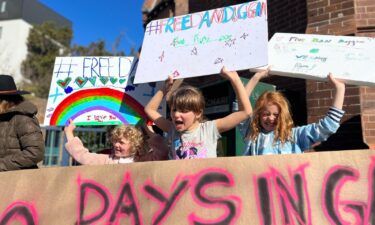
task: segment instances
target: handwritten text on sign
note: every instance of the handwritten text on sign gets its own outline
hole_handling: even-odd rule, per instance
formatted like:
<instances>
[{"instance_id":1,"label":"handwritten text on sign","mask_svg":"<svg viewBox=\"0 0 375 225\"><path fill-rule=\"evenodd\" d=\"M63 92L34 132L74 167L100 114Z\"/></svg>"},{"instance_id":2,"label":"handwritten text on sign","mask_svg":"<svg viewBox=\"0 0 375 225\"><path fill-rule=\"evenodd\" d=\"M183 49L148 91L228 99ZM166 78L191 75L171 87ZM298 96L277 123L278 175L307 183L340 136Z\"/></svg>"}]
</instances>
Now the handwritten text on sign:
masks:
<instances>
[{"instance_id":1,"label":"handwritten text on sign","mask_svg":"<svg viewBox=\"0 0 375 225\"><path fill-rule=\"evenodd\" d=\"M194 77L218 73L223 65L232 70L238 70L261 66L267 64L267 44L268 40L267 23L267 8L266 1L260 0L192 14L152 21L146 27L142 51L138 68L136 74L135 83L140 83L165 80L170 74L177 78Z\"/></svg>"},{"instance_id":2,"label":"handwritten text on sign","mask_svg":"<svg viewBox=\"0 0 375 225\"><path fill-rule=\"evenodd\" d=\"M3 188L0 192L1 210L0 224L7 224L13 221L21 221L25 224L117 224L126 222L132 224L286 224L375 224L375 158L369 150L357 151L322 153L313 153L300 155L247 157L204 160L195 160L143 163L138 163L114 166L89 166L36 170L32 173L25 171L0 174L0 184ZM18 189L4 184L13 182Z\"/></svg>"},{"instance_id":3,"label":"handwritten text on sign","mask_svg":"<svg viewBox=\"0 0 375 225\"><path fill-rule=\"evenodd\" d=\"M57 57L55 63L44 121L44 125L66 125L71 118L76 125L107 125L130 124L141 124L147 119L143 108L154 94L156 89L158 88L156 84L135 85L133 82L135 73L136 63L133 63L133 57ZM160 112L163 113L164 102Z\"/></svg>"},{"instance_id":4,"label":"handwritten text on sign","mask_svg":"<svg viewBox=\"0 0 375 225\"><path fill-rule=\"evenodd\" d=\"M345 80L349 84L375 86L375 38L344 36L316 35L281 33L276 33L269 42L269 64L272 65L272 73L280 75L310 79L322 80L326 78L329 72L332 72L335 77Z\"/></svg>"}]
</instances>

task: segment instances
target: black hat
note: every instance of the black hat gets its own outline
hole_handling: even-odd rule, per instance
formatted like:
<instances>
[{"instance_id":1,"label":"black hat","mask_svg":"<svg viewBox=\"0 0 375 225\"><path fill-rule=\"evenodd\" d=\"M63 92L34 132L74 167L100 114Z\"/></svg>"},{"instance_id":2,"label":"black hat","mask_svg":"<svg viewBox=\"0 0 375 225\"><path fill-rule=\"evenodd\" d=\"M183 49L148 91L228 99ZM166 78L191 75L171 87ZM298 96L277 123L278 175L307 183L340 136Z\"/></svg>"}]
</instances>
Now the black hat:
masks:
<instances>
[{"instance_id":1,"label":"black hat","mask_svg":"<svg viewBox=\"0 0 375 225\"><path fill-rule=\"evenodd\" d=\"M30 92L19 90L17 90L15 82L12 76L8 75L0 75L0 95L17 95L30 94Z\"/></svg>"}]
</instances>

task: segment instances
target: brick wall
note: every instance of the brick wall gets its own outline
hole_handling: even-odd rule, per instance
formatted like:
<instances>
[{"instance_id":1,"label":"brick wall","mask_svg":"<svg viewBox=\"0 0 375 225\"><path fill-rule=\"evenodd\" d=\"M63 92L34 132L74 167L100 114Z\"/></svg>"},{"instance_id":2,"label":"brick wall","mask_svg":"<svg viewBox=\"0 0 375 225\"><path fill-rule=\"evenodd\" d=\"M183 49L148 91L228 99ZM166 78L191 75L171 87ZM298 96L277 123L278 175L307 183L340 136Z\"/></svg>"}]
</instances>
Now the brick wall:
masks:
<instances>
[{"instance_id":1,"label":"brick wall","mask_svg":"<svg viewBox=\"0 0 375 225\"><path fill-rule=\"evenodd\" d=\"M367 149L368 147L363 141L363 139L360 110L361 112L360 97L360 87L347 85L346 88L345 98L343 107L345 114L342 120L339 130L326 141L315 147L315 150L331 150L354 149ZM307 119L309 123L317 121L327 113L327 109L332 105L334 93L334 90L325 82L306 81L306 97L308 114Z\"/></svg>"},{"instance_id":2,"label":"brick wall","mask_svg":"<svg viewBox=\"0 0 375 225\"><path fill-rule=\"evenodd\" d=\"M358 4L353 0L307 0L308 22L306 33L310 33L334 35L358 35L356 19L357 18ZM326 142L315 148L319 150L352 149L358 149L369 148L364 142L362 127L361 106L361 88L356 86L347 86L346 91L344 105L344 109L346 113L342 121L341 126L337 133L329 138ZM307 100L308 122L313 122L326 114L327 109L330 105L333 99L333 90L323 82L307 81L307 86L306 90ZM363 7L362 5L362 11L366 11ZM363 2L361 4L366 1L358 0Z\"/></svg>"},{"instance_id":3,"label":"brick wall","mask_svg":"<svg viewBox=\"0 0 375 225\"><path fill-rule=\"evenodd\" d=\"M356 25L358 29L358 33L366 33L370 32L371 36L375 37L375 1L373 0L355 0L356 21Z\"/></svg>"},{"instance_id":4,"label":"brick wall","mask_svg":"<svg viewBox=\"0 0 375 225\"><path fill-rule=\"evenodd\" d=\"M145 26L152 20L154 20L162 18L166 18L170 17L174 15L175 7L175 1L173 0L145 0L143 4L142 10L143 18L143 27L147 27Z\"/></svg>"},{"instance_id":5,"label":"brick wall","mask_svg":"<svg viewBox=\"0 0 375 225\"><path fill-rule=\"evenodd\" d=\"M307 0L308 16L308 24L307 28L306 33L328 34L345 35L352 35L356 33L355 16L354 0Z\"/></svg>"},{"instance_id":6,"label":"brick wall","mask_svg":"<svg viewBox=\"0 0 375 225\"><path fill-rule=\"evenodd\" d=\"M361 95L361 109L362 115L363 133L364 141L368 144L371 149L375 149L375 89L373 88L363 87L360 89Z\"/></svg>"},{"instance_id":7,"label":"brick wall","mask_svg":"<svg viewBox=\"0 0 375 225\"><path fill-rule=\"evenodd\" d=\"M368 144L371 149L375 149L375 88L363 87L360 90L361 109L363 133L363 138L365 143ZM357 35L362 36L375 37L375 0L355 0L356 15Z\"/></svg>"},{"instance_id":8,"label":"brick wall","mask_svg":"<svg viewBox=\"0 0 375 225\"><path fill-rule=\"evenodd\" d=\"M189 0L189 12L191 13L209 10L212 9L218 8L230 5L240 4L241 3L248 2L248 0L203 0L205 1L199 0Z\"/></svg>"},{"instance_id":9,"label":"brick wall","mask_svg":"<svg viewBox=\"0 0 375 225\"><path fill-rule=\"evenodd\" d=\"M268 0L268 16L269 32L269 36L272 37L275 32L298 33L305 33L306 28L307 24L307 10L306 1L298 0Z\"/></svg>"},{"instance_id":10,"label":"brick wall","mask_svg":"<svg viewBox=\"0 0 375 225\"><path fill-rule=\"evenodd\" d=\"M175 0L174 15L175 16L188 14L189 12L189 1L187 0Z\"/></svg>"}]
</instances>

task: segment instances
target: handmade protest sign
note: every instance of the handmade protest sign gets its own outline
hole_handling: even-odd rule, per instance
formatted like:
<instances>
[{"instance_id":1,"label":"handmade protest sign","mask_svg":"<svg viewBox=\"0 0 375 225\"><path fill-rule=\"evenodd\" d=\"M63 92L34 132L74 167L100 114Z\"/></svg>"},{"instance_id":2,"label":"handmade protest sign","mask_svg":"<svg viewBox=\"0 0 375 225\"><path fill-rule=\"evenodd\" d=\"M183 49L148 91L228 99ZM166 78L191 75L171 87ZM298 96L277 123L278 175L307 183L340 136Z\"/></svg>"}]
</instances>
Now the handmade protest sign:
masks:
<instances>
[{"instance_id":1,"label":"handmade protest sign","mask_svg":"<svg viewBox=\"0 0 375 225\"><path fill-rule=\"evenodd\" d=\"M299 78L321 80L325 79L330 71L336 77L343 80L348 84L360 85L375 86L375 38L346 36L317 35L282 33L276 33L269 42L269 63L272 67L272 74Z\"/></svg>"},{"instance_id":2,"label":"handmade protest sign","mask_svg":"<svg viewBox=\"0 0 375 225\"><path fill-rule=\"evenodd\" d=\"M165 80L170 74L177 78L183 78L200 76L219 73L221 68L225 65L230 70L238 70L267 65L267 44L268 40L267 21L267 6L265 0L260 0L197 13L152 21L146 26L145 33L139 65L136 74L135 83L141 83Z\"/></svg>"},{"instance_id":3,"label":"handmade protest sign","mask_svg":"<svg viewBox=\"0 0 375 225\"><path fill-rule=\"evenodd\" d=\"M5 172L0 172L0 224L48 225L85 224L234 224L238 225L261 224L375 224L375 153L369 150L358 150L288 155L259 156L156 162L133 163L117 165L86 166Z\"/></svg>"},{"instance_id":4,"label":"handmade protest sign","mask_svg":"<svg viewBox=\"0 0 375 225\"><path fill-rule=\"evenodd\" d=\"M133 57L56 57L45 115L44 125L65 126L71 118L76 125L107 125L130 124L140 124L145 121L147 117L144 111L144 106L154 94L161 84L147 84L137 85L133 84L134 75L134 71L136 67ZM161 104L160 112L165 115L165 103Z\"/></svg>"}]
</instances>

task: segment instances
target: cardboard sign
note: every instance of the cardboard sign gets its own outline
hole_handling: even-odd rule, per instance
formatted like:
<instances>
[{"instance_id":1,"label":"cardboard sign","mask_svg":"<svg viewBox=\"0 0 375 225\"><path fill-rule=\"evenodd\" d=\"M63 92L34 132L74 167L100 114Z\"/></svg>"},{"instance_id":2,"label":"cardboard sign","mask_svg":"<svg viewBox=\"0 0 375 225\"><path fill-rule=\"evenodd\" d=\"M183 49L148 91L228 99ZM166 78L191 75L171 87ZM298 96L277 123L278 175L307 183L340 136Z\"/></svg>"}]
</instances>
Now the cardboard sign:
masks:
<instances>
[{"instance_id":1,"label":"cardboard sign","mask_svg":"<svg viewBox=\"0 0 375 225\"><path fill-rule=\"evenodd\" d=\"M269 42L269 63L272 67L272 74L299 78L319 80L325 80L330 71L336 77L343 80L348 84L359 85L375 86L375 38L346 36L315 35L280 33L276 33Z\"/></svg>"},{"instance_id":2,"label":"cardboard sign","mask_svg":"<svg viewBox=\"0 0 375 225\"><path fill-rule=\"evenodd\" d=\"M316 153L293 155L258 156L176 161L136 163L118 165L84 166L65 168L51 168L0 173L0 214L0 224L38 224L42 225L91 224L234 224L238 225L261 224L375 224L375 153L369 150Z\"/></svg>"},{"instance_id":3,"label":"cardboard sign","mask_svg":"<svg viewBox=\"0 0 375 225\"><path fill-rule=\"evenodd\" d=\"M265 0L260 0L197 13L152 21L146 26L145 33L139 65L136 74L135 83L143 83L153 81L163 81L171 74L176 78L183 78L200 76L219 73L221 68L225 66L230 70L238 70L267 65L267 45L268 41L267 18L267 6Z\"/></svg>"},{"instance_id":4,"label":"cardboard sign","mask_svg":"<svg viewBox=\"0 0 375 225\"><path fill-rule=\"evenodd\" d=\"M57 57L55 63L44 121L45 125L65 126L71 118L76 125L107 125L130 124L141 124L148 118L144 112L144 107L162 84L149 84L137 85L133 84L136 63L132 57ZM165 101L158 110L165 116Z\"/></svg>"}]
</instances>

